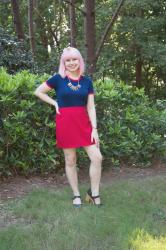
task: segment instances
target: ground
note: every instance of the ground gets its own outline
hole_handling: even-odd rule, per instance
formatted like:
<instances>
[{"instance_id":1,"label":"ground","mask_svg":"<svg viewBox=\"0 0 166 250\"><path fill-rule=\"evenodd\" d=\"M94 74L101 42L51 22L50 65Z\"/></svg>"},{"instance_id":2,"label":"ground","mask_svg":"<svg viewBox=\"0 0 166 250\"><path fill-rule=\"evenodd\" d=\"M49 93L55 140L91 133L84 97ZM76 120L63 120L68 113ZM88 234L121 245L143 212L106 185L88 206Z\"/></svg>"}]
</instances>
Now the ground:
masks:
<instances>
[{"instance_id":1,"label":"ground","mask_svg":"<svg viewBox=\"0 0 166 250\"><path fill-rule=\"evenodd\" d=\"M48 176L42 177L44 176L33 176L27 177L19 176L14 178L10 178L0 182L0 204L4 202L5 200L9 200L21 197L28 193L31 190L36 187L60 188L68 185L67 179L65 174L53 174ZM101 187L104 184L111 184L112 181L117 180L123 179L144 178L150 176L166 174L166 164L157 164L149 168L136 168L130 167L112 168L102 171ZM78 174L79 178L79 183L89 183L88 168L84 169L80 169Z\"/></svg>"}]
</instances>

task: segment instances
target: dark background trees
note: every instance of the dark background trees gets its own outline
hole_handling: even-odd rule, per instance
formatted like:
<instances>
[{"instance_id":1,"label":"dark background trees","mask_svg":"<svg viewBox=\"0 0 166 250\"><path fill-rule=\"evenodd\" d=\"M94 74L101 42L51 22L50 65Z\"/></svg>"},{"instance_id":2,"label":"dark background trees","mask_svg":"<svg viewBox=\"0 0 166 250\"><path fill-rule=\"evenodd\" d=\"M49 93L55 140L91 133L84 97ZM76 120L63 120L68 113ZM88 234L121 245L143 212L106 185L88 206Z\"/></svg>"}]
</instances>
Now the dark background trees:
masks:
<instances>
[{"instance_id":1,"label":"dark background trees","mask_svg":"<svg viewBox=\"0 0 166 250\"><path fill-rule=\"evenodd\" d=\"M76 46L80 49L86 61L87 67L87 73L92 75L96 79L104 79L108 78L119 79L138 87L144 87L146 92L153 97L164 97L166 82L166 15L166 2L163 0L152 1L148 0L104 0L83 1L67 0L62 1L50 0L43 1L35 0L2 0L0 3L0 25L7 34L14 36L21 41L26 50L30 50L34 62L33 68L38 72L51 74L57 70L58 66L59 56L63 48L69 45Z\"/></svg>"}]
</instances>

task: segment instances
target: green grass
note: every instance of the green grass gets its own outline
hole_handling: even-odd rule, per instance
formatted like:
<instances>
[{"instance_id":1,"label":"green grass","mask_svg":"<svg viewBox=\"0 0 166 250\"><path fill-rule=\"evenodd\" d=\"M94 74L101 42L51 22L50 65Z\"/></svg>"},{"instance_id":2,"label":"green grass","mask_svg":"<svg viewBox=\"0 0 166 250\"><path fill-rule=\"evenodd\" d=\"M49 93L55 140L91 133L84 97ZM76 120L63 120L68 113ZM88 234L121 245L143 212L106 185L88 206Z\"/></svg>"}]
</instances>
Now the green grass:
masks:
<instances>
[{"instance_id":1,"label":"green grass","mask_svg":"<svg viewBox=\"0 0 166 250\"><path fill-rule=\"evenodd\" d=\"M86 204L80 209L72 207L71 202L71 192L69 188L65 188L56 190L50 189L38 189L34 190L23 198L5 204L2 211L6 210L8 214L8 221L10 216L14 216L16 221L2 228L0 232L0 249L5 250L97 250L166 250L166 176L158 176L144 179L114 181L109 185L101 187L102 200L104 204L102 207L98 208L92 205ZM84 185L80 187L82 196L88 187Z\"/></svg>"}]
</instances>

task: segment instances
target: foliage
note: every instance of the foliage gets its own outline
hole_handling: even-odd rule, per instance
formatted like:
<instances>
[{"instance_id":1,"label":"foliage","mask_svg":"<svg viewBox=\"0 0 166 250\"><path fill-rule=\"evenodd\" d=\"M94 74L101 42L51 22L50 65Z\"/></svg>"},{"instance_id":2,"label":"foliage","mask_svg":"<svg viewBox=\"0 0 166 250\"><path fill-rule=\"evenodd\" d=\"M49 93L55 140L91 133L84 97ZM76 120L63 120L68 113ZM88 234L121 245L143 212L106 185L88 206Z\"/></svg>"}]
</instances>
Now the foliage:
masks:
<instances>
[{"instance_id":1,"label":"foliage","mask_svg":"<svg viewBox=\"0 0 166 250\"><path fill-rule=\"evenodd\" d=\"M165 21L166 17L165 10L166 6L165 1L156 0L158 1L144 0L126 0L118 20L114 26L113 32L111 33L107 43L105 45L100 59L98 63L98 69L96 73L99 78L102 75L107 77L110 75L112 78L124 81L124 82L144 88L147 94L154 98L159 97L165 98L166 88L166 80L165 76L166 64L166 41ZM136 74L139 74L141 81L136 84ZM119 1L115 0L112 3L114 9ZM140 68L137 70L137 63L140 62ZM107 20L108 16L106 14L103 20Z\"/></svg>"},{"instance_id":2,"label":"foliage","mask_svg":"<svg viewBox=\"0 0 166 250\"><path fill-rule=\"evenodd\" d=\"M31 74L27 71L23 71L14 75L10 75L3 69L0 70L0 112L1 116L0 131L0 169L1 175L8 175L18 173L47 172L60 169L61 165L63 161L62 152L55 148L54 121L55 110L51 108L36 98L33 93L37 85L49 77L46 75L41 76ZM144 93L143 89L139 89L126 85L122 82L116 83L108 79L106 82L96 82L96 87L97 91L96 98L97 114L101 144L101 149L106 160L116 166L122 161L132 165L149 165L152 160L157 157L163 157L166 150L164 141L164 137L166 120L166 110L163 101L159 101L155 104L150 102L148 98ZM79 152L79 161L80 165L84 165L86 160L85 153Z\"/></svg>"},{"instance_id":3,"label":"foliage","mask_svg":"<svg viewBox=\"0 0 166 250\"><path fill-rule=\"evenodd\" d=\"M24 44L8 34L1 28L0 29L0 51L1 55L0 60L0 66L6 67L9 73L14 73L21 70L25 69L29 69L33 67L33 64L31 54L26 50L25 49L25 44Z\"/></svg>"},{"instance_id":4,"label":"foliage","mask_svg":"<svg viewBox=\"0 0 166 250\"><path fill-rule=\"evenodd\" d=\"M50 171L58 167L59 161L55 148L54 127L54 111L45 105L34 96L33 92L38 83L49 77L45 75L42 77L36 76L25 71L23 71L13 76L7 74L5 70L1 69L0 76L0 102L1 120L0 153L1 157L0 162L0 173L8 175L21 172L26 173Z\"/></svg>"},{"instance_id":5,"label":"foliage","mask_svg":"<svg viewBox=\"0 0 166 250\"><path fill-rule=\"evenodd\" d=\"M143 89L134 88L121 82L118 83L113 81L108 80L104 82L99 81L96 83L97 93L96 97L99 128L101 139L101 147L106 158L112 161L113 165L119 165L121 160L129 163L128 164L140 166L145 165L150 165L152 160L166 153L166 147L164 135L166 133L165 129L166 121L166 110L164 107L164 102L158 100L157 104L151 102L145 94Z\"/></svg>"},{"instance_id":6,"label":"foliage","mask_svg":"<svg viewBox=\"0 0 166 250\"><path fill-rule=\"evenodd\" d=\"M101 52L94 78L99 79L109 77L117 80L121 80L128 84L136 85L145 89L145 93L154 99L159 98L165 98L166 88L166 78L165 74L166 68L166 48L165 43L166 31L165 27L166 13L166 2L163 0L150 1L152 0L126 0L112 31L108 36L105 42ZM59 56L63 48L69 45L69 38L70 34L68 8L69 8L69 1L56 1L49 0L45 1L35 1L34 12L33 12L35 35L35 63L38 65L34 67L36 73L48 72L52 74L58 66ZM96 30L96 39L97 43L95 47L97 48L104 31L111 19L120 0L96 0L95 4ZM75 1L76 21L77 30L76 39L77 45L84 57L86 54L86 46L84 42L85 38L85 30L83 26L84 18L84 6L83 1ZM0 2L0 9L1 13L0 20L0 25L11 35L15 35L14 25L12 16L11 1L5 0ZM21 16L21 20L27 44L25 46L26 49L30 50L29 40L28 21L27 10L28 6L26 0L21 0L19 5ZM16 56L11 58L16 62L22 57L13 51L11 52ZM10 61L9 57L2 65L7 67ZM138 73L140 78L140 82L135 80ZM140 63L140 68L136 67L138 62ZM48 45L50 49L48 54Z\"/></svg>"}]
</instances>

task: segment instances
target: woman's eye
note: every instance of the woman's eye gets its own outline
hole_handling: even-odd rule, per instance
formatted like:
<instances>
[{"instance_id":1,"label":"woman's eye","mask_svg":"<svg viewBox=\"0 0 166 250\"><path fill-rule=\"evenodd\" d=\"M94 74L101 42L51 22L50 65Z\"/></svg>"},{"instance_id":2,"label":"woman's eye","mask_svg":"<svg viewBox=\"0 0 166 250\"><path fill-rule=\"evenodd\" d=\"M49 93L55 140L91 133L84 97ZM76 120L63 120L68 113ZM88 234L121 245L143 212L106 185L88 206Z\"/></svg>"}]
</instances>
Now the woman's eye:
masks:
<instances>
[{"instance_id":1,"label":"woman's eye","mask_svg":"<svg viewBox=\"0 0 166 250\"><path fill-rule=\"evenodd\" d=\"M77 58L74 58L70 59L66 59L66 62L70 62L77 61Z\"/></svg>"}]
</instances>

